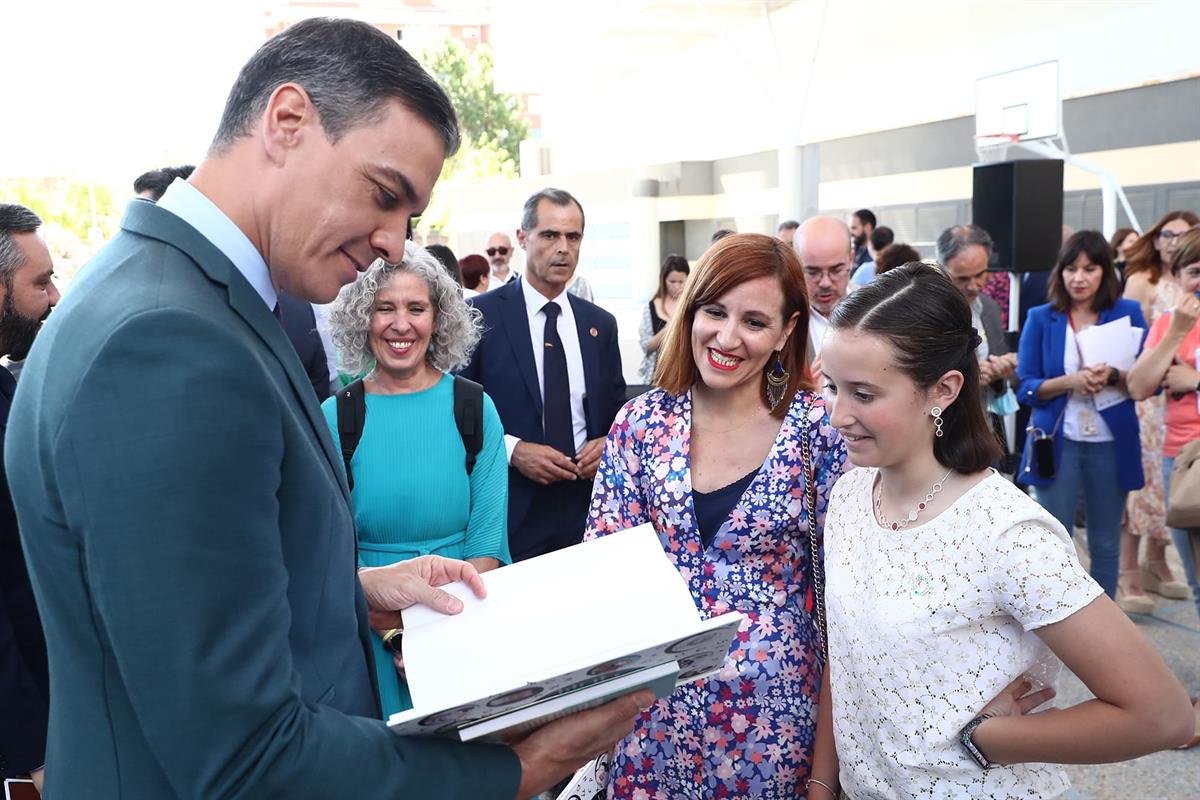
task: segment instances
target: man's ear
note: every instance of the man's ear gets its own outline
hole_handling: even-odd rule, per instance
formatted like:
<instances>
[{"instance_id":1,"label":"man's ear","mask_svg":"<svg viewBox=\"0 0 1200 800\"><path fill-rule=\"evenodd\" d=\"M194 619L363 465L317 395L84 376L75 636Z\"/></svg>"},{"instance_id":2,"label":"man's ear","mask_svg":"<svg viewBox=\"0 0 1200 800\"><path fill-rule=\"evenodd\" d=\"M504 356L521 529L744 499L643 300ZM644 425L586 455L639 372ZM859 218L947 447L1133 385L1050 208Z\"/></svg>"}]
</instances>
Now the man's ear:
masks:
<instances>
[{"instance_id":1,"label":"man's ear","mask_svg":"<svg viewBox=\"0 0 1200 800\"><path fill-rule=\"evenodd\" d=\"M526 231L520 228L516 230L516 236L518 244L520 248L527 251Z\"/></svg>"},{"instance_id":2,"label":"man's ear","mask_svg":"<svg viewBox=\"0 0 1200 800\"><path fill-rule=\"evenodd\" d=\"M288 153L314 131L324 136L316 110L305 90L296 83L285 83L275 89L268 101L262 117L260 134L266 155L273 163L280 165L285 161Z\"/></svg>"}]
</instances>

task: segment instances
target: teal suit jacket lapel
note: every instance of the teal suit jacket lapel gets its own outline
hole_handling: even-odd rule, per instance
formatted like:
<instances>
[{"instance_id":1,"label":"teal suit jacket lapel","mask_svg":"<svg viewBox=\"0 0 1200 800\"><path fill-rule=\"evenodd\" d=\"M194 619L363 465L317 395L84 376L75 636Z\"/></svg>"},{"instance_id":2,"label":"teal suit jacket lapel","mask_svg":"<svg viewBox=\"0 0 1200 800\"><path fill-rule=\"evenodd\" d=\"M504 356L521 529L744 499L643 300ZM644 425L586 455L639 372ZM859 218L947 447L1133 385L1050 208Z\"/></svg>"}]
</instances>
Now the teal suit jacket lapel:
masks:
<instances>
[{"instance_id":1,"label":"teal suit jacket lapel","mask_svg":"<svg viewBox=\"0 0 1200 800\"><path fill-rule=\"evenodd\" d=\"M335 449L332 438L308 379L291 344L278 321L255 290L230 260L211 242L180 218L148 202L132 202L122 222L122 229L164 242L184 252L211 281L226 287L230 308L251 327L280 363L324 453L345 500L349 504L349 491L344 478L341 455Z\"/></svg>"}]
</instances>

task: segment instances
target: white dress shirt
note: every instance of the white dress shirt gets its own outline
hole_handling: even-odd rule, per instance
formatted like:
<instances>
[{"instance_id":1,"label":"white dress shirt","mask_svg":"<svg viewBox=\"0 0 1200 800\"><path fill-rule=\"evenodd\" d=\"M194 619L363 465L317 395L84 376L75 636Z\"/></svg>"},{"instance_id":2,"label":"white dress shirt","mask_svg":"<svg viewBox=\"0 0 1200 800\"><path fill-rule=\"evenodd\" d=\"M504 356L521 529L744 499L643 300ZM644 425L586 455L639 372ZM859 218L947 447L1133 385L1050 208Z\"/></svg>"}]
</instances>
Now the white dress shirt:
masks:
<instances>
[{"instance_id":1,"label":"white dress shirt","mask_svg":"<svg viewBox=\"0 0 1200 800\"><path fill-rule=\"evenodd\" d=\"M1080 442L1112 442L1114 438L1110 428L1097 409L1093 396L1081 396L1073 391L1068 394L1062 425L1062 431L1065 438ZM1064 353L1064 375L1069 375L1082 370L1079 350L1073 328L1068 323L1066 330ZM1090 433L1085 430L1085 422L1090 419L1095 429Z\"/></svg>"},{"instance_id":2,"label":"white dress shirt","mask_svg":"<svg viewBox=\"0 0 1200 800\"><path fill-rule=\"evenodd\" d=\"M821 351L824 337L830 325L829 320L822 315L814 308L810 307L809 336L811 346L814 358L819 356Z\"/></svg>"},{"instance_id":3,"label":"white dress shirt","mask_svg":"<svg viewBox=\"0 0 1200 800\"><path fill-rule=\"evenodd\" d=\"M562 308L557 321L557 331L562 342L567 364L572 419L576 454L580 451L587 442L587 423L584 409L585 381L584 370L575 319L567 293L562 291L554 301ZM539 389L544 400L544 342L546 315L542 309L550 300L542 295L526 281L521 280L520 284L526 307ZM505 435L506 447L510 463L513 450L520 439L514 436Z\"/></svg>"},{"instance_id":4,"label":"white dress shirt","mask_svg":"<svg viewBox=\"0 0 1200 800\"><path fill-rule=\"evenodd\" d=\"M268 308L273 311L278 303L277 294L271 280L269 269L261 254L237 225L208 198L187 181L176 178L157 203L158 207L166 210L178 217L195 229L227 257L261 297Z\"/></svg>"}]
</instances>

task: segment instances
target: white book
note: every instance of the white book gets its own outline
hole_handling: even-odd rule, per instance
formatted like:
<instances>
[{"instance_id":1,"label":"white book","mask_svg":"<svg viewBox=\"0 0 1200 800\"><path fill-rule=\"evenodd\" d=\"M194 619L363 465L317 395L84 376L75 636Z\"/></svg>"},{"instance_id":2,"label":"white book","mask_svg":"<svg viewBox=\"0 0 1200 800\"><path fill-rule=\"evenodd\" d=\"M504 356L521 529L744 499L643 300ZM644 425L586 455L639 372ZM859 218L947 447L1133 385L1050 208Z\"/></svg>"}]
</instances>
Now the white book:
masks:
<instances>
[{"instance_id":1,"label":"white book","mask_svg":"<svg viewBox=\"0 0 1200 800\"><path fill-rule=\"evenodd\" d=\"M488 597L480 601L463 583L443 587L465 603L461 614L447 616L419 606L406 610L403 649L407 680L415 708L391 716L389 726L401 735L438 735L460 738L460 729L520 709L525 723L543 714L566 713L570 705L543 712L534 709L555 699L654 667L677 663L679 682L694 681L719 669L745 617L735 611L702 621L689 589L648 524L483 574ZM605 691L593 688L591 699ZM659 679L656 694L664 694Z\"/></svg>"}]
</instances>

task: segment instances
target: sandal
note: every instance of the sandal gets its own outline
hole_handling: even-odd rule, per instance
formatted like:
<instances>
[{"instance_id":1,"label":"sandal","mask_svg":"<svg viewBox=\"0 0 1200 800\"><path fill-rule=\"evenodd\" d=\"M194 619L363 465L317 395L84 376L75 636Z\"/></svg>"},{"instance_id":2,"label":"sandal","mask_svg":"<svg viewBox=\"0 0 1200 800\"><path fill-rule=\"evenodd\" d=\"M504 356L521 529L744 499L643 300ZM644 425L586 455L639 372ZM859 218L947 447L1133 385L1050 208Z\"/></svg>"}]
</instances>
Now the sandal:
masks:
<instances>
[{"instance_id":1,"label":"sandal","mask_svg":"<svg viewBox=\"0 0 1200 800\"><path fill-rule=\"evenodd\" d=\"M1154 600L1137 587L1138 570L1121 570L1115 601L1121 610L1128 614L1152 614L1155 608ZM1127 591L1125 586L1130 587Z\"/></svg>"},{"instance_id":2,"label":"sandal","mask_svg":"<svg viewBox=\"0 0 1200 800\"><path fill-rule=\"evenodd\" d=\"M1141 567L1141 579L1144 590L1148 592L1154 592L1165 598L1180 600L1190 599L1192 595L1190 587L1186 584L1173 578L1167 579L1160 578L1158 573L1152 568L1159 565L1164 573L1170 574L1165 561L1148 561Z\"/></svg>"}]
</instances>

